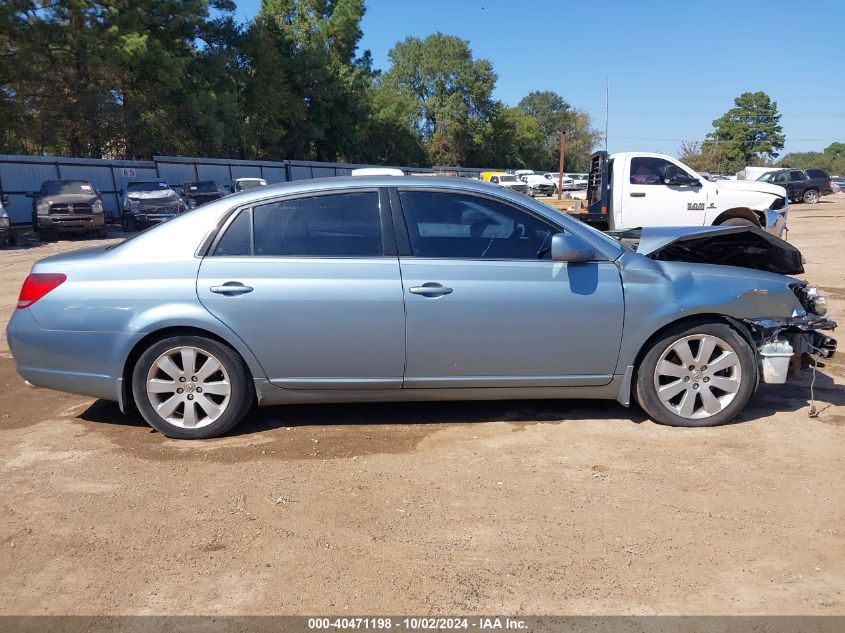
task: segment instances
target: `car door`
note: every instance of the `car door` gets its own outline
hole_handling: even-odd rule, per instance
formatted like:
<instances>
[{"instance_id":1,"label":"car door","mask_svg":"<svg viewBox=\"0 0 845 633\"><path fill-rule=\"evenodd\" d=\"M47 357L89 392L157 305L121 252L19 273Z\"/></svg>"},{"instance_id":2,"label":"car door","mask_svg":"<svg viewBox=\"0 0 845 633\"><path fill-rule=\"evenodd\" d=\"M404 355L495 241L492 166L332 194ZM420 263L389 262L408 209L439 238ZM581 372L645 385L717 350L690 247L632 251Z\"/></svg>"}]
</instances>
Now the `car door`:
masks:
<instances>
[{"instance_id":1,"label":"car door","mask_svg":"<svg viewBox=\"0 0 845 633\"><path fill-rule=\"evenodd\" d=\"M704 224L707 205L707 189L702 182L698 185L666 185L663 180L663 175L667 167L672 165L678 168L679 173L695 178L678 164L659 157L645 156L633 156L628 159L628 178L622 183L623 187L621 220L623 225L615 228L631 228L649 226L700 226Z\"/></svg>"},{"instance_id":2,"label":"car door","mask_svg":"<svg viewBox=\"0 0 845 633\"><path fill-rule=\"evenodd\" d=\"M386 194L377 190L354 189L269 200L238 210L200 265L196 292L204 306L238 335L255 354L273 385L293 389L399 389L404 367L404 310L399 268Z\"/></svg>"},{"instance_id":3,"label":"car door","mask_svg":"<svg viewBox=\"0 0 845 633\"><path fill-rule=\"evenodd\" d=\"M789 170L789 197L801 198L809 183L809 181L803 172L799 170Z\"/></svg>"},{"instance_id":4,"label":"car door","mask_svg":"<svg viewBox=\"0 0 845 633\"><path fill-rule=\"evenodd\" d=\"M607 384L611 379L618 356L623 320L622 285L617 267L608 261L573 264L551 261L549 254L551 237L561 229L521 206L482 194L401 188L391 200L404 211L397 232L406 241L400 259L406 309L406 364L404 388L529 387L577 386Z\"/></svg>"}]
</instances>

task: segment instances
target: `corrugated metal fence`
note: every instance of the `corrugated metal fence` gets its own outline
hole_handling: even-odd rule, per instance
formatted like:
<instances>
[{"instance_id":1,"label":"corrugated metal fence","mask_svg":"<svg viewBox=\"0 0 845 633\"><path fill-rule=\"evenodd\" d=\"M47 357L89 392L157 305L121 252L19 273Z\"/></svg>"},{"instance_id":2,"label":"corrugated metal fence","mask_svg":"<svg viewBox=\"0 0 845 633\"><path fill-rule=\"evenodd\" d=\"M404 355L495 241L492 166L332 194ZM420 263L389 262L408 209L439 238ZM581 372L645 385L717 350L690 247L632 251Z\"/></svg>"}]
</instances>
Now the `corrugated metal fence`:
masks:
<instances>
[{"instance_id":1,"label":"corrugated metal fence","mask_svg":"<svg viewBox=\"0 0 845 633\"><path fill-rule=\"evenodd\" d=\"M187 180L213 180L227 188L235 178L260 177L272 183L313 178L348 175L353 168L374 166L343 163L329 163L291 160L277 161L259 161L182 157L154 156L152 161L131 161L40 156L0 155L0 194L7 194L10 200L8 210L12 223L30 222L33 201L26 197L27 193L39 190L43 181L59 179L76 179L89 181L101 194L106 214L119 216L120 194L130 180L162 178L172 185L180 185ZM398 167L407 173L442 173L462 177L477 177L483 169L451 167L422 168Z\"/></svg>"}]
</instances>

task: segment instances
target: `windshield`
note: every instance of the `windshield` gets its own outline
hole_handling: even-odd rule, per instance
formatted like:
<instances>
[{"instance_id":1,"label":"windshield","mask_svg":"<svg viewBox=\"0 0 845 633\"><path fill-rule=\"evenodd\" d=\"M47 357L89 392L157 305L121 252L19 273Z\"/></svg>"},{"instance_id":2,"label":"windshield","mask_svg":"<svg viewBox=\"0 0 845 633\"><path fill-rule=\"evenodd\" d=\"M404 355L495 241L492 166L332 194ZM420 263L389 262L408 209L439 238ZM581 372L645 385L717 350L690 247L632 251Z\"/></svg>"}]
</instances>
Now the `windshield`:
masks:
<instances>
[{"instance_id":1,"label":"windshield","mask_svg":"<svg viewBox=\"0 0 845 633\"><path fill-rule=\"evenodd\" d=\"M41 194L44 195L83 194L93 194L94 190L91 184L85 181L59 180L61 181L45 181L42 185Z\"/></svg>"},{"instance_id":2,"label":"windshield","mask_svg":"<svg viewBox=\"0 0 845 633\"><path fill-rule=\"evenodd\" d=\"M518 182L515 176L505 175L500 177L500 182Z\"/></svg>"},{"instance_id":3,"label":"windshield","mask_svg":"<svg viewBox=\"0 0 845 633\"><path fill-rule=\"evenodd\" d=\"M775 172L769 172L762 175L757 178L757 181L762 182L768 182L772 180L775 175Z\"/></svg>"},{"instance_id":4,"label":"windshield","mask_svg":"<svg viewBox=\"0 0 845 633\"><path fill-rule=\"evenodd\" d=\"M237 182L236 188L238 191L242 191L254 188L262 187L267 185L266 180L260 179L256 179L254 180L245 180Z\"/></svg>"},{"instance_id":5,"label":"windshield","mask_svg":"<svg viewBox=\"0 0 845 633\"><path fill-rule=\"evenodd\" d=\"M191 193L218 193L219 189L216 183L212 181L199 182L187 183L187 191Z\"/></svg>"},{"instance_id":6,"label":"windshield","mask_svg":"<svg viewBox=\"0 0 845 633\"><path fill-rule=\"evenodd\" d=\"M164 182L159 181L155 182L130 182L127 187L127 192L137 192L160 191L164 191L170 189L169 185Z\"/></svg>"}]
</instances>

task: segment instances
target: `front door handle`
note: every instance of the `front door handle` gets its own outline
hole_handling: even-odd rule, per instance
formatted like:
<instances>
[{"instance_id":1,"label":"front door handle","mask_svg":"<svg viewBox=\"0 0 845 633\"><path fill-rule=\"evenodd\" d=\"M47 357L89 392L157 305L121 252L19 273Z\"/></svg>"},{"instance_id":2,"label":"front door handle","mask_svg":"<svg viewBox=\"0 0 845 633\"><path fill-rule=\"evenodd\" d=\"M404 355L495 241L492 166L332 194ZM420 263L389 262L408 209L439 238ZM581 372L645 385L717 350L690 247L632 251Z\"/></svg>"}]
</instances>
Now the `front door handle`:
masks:
<instances>
[{"instance_id":1,"label":"front door handle","mask_svg":"<svg viewBox=\"0 0 845 633\"><path fill-rule=\"evenodd\" d=\"M209 290L213 293L229 296L237 296L248 293L253 291L253 287L244 285L239 282L230 281L218 286L211 286Z\"/></svg>"},{"instance_id":2,"label":"front door handle","mask_svg":"<svg viewBox=\"0 0 845 633\"><path fill-rule=\"evenodd\" d=\"M433 282L428 282L420 286L412 287L408 290L413 294L431 297L437 297L449 294L453 292L453 288L446 287L441 284Z\"/></svg>"},{"instance_id":3,"label":"front door handle","mask_svg":"<svg viewBox=\"0 0 845 633\"><path fill-rule=\"evenodd\" d=\"M647 195L643 192L631 192L630 195L632 197L644 197Z\"/></svg>"}]
</instances>

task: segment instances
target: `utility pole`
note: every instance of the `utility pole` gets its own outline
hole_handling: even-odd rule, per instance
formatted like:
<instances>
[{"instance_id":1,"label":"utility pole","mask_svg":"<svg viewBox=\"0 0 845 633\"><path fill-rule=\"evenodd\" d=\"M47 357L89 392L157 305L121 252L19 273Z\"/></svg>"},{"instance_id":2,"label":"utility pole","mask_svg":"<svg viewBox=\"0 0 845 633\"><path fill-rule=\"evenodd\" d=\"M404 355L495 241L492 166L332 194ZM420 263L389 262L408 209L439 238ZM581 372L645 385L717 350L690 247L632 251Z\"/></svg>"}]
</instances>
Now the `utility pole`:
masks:
<instances>
[{"instance_id":1,"label":"utility pole","mask_svg":"<svg viewBox=\"0 0 845 633\"><path fill-rule=\"evenodd\" d=\"M608 131L609 109L609 78L610 77L606 76L606 84L605 107L605 151L608 152Z\"/></svg>"},{"instance_id":2,"label":"utility pole","mask_svg":"<svg viewBox=\"0 0 845 633\"><path fill-rule=\"evenodd\" d=\"M562 200L562 189L563 177L564 161L565 143L566 135L563 131L560 134L560 145L559 168L558 198L558 200Z\"/></svg>"}]
</instances>

